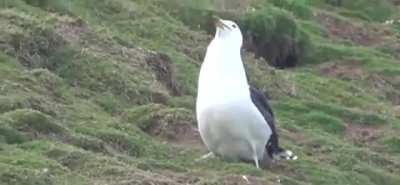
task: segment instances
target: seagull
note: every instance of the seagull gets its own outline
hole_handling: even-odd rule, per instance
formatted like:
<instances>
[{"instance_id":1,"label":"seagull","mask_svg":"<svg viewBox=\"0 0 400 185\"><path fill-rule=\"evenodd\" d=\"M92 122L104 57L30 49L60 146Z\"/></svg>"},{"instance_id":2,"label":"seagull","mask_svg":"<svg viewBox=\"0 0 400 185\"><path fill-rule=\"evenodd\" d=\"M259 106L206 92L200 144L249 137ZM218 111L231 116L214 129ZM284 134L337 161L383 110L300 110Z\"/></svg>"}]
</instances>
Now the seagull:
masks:
<instances>
[{"instance_id":1,"label":"seagull","mask_svg":"<svg viewBox=\"0 0 400 185\"><path fill-rule=\"evenodd\" d=\"M285 150L279 146L278 135L276 131L274 115L272 110L264 94L256 88L249 85L241 57L242 34L238 25L233 21L217 18L215 22L216 30L215 36L208 46L204 60L201 66L198 82L198 92L196 102L196 114L200 135L209 152L201 158L204 159L214 156L218 156L231 161L243 160L244 161L254 161L256 167L259 168L259 161L263 160L265 153L274 160L284 159L289 160L295 160L298 158L289 150Z\"/></svg>"}]
</instances>

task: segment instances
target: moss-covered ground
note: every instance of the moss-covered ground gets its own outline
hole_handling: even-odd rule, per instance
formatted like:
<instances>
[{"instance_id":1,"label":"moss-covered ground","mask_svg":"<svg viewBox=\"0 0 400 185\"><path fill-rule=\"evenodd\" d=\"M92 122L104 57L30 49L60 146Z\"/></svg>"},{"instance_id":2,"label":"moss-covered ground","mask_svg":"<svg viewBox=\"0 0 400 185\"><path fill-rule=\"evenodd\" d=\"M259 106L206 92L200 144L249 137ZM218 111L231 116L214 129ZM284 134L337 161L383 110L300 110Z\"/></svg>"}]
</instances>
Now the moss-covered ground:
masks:
<instances>
[{"instance_id":1,"label":"moss-covered ground","mask_svg":"<svg viewBox=\"0 0 400 185\"><path fill-rule=\"evenodd\" d=\"M342 185L400 185L400 2L393 0L248 0L244 1L178 0L0 0L0 184L20 185L77 184L267 184L302 185L307 184ZM245 44L243 54L250 81L270 97L277 120L277 125L283 147L291 149L299 156L299 160L270 164L262 170L246 163L230 163L215 159L199 162L193 161L207 152L197 134L194 110L198 71L208 43L211 39L213 30L210 21L214 15L237 21L250 42Z\"/></svg>"}]
</instances>

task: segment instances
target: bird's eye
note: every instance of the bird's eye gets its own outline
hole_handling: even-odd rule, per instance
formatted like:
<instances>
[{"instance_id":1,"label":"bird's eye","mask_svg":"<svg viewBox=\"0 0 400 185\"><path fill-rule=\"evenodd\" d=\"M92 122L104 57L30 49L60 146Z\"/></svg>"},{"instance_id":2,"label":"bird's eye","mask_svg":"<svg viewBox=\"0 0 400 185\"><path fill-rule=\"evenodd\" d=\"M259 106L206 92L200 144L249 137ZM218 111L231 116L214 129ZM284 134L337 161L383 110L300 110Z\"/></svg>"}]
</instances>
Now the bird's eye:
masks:
<instances>
[{"instance_id":1,"label":"bird's eye","mask_svg":"<svg viewBox=\"0 0 400 185\"><path fill-rule=\"evenodd\" d=\"M233 24L232 27L235 28L236 28L236 25Z\"/></svg>"}]
</instances>

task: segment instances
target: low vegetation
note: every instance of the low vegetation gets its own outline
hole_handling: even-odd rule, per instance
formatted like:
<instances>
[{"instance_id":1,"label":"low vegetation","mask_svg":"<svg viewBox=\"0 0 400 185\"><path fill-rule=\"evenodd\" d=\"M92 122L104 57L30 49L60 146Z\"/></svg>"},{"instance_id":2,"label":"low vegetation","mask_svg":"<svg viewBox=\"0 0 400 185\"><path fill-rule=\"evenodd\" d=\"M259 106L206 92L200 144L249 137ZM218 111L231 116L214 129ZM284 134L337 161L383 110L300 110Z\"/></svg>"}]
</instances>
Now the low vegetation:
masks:
<instances>
[{"instance_id":1,"label":"low vegetation","mask_svg":"<svg viewBox=\"0 0 400 185\"><path fill-rule=\"evenodd\" d=\"M358 184L367 185L382 184L395 185L400 184L400 79L400 43L399 2L395 0L356 0L352 1L330 0L273 0L219 1L203 0L196 1L128 0L2 0L0 4L0 182L4 184L173 184L281 184L289 185L318 184ZM212 19L215 15L238 22L245 37L243 56L249 79L269 97L277 118L277 125L283 147L292 149L300 160L267 164L263 170L246 163L230 163L215 159L199 162L194 161L206 152L197 132L194 109L198 71L208 43L214 31Z\"/></svg>"}]
</instances>

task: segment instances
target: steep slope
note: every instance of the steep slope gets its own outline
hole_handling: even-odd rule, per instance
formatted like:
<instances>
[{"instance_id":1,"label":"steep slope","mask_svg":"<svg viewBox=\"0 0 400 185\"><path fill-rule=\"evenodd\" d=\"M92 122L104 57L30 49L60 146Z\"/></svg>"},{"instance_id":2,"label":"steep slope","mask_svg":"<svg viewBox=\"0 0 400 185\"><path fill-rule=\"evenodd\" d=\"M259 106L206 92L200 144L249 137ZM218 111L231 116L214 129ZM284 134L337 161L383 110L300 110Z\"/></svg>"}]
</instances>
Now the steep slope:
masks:
<instances>
[{"instance_id":1,"label":"steep slope","mask_svg":"<svg viewBox=\"0 0 400 185\"><path fill-rule=\"evenodd\" d=\"M222 1L102 0L5 0L0 3L0 183L5 184L301 184L400 184L400 160L400 27L398 2L393 0L368 1L276 0ZM272 164L263 170L256 169L252 164L224 162L218 159L201 162L193 161L206 152L198 136L194 115L194 104L199 66L213 30L209 23L214 14L236 20L241 26L246 37L244 56L249 79L269 96L278 119L278 129L284 146L299 154L299 160ZM384 24L392 19L394 23Z\"/></svg>"}]
</instances>

